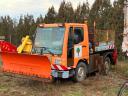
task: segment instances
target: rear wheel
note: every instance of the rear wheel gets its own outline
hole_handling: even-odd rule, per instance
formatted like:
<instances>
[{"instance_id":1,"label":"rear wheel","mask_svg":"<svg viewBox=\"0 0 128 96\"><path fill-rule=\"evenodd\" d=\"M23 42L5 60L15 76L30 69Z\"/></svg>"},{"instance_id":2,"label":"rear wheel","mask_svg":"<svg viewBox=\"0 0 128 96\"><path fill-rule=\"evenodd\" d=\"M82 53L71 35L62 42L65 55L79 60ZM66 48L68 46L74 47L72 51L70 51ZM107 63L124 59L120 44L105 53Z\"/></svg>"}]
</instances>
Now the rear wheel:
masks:
<instances>
[{"instance_id":1,"label":"rear wheel","mask_svg":"<svg viewBox=\"0 0 128 96\"><path fill-rule=\"evenodd\" d=\"M106 57L104 61L104 73L105 75L109 75L110 72L111 62L109 57Z\"/></svg>"},{"instance_id":2,"label":"rear wheel","mask_svg":"<svg viewBox=\"0 0 128 96\"><path fill-rule=\"evenodd\" d=\"M87 76L87 68L85 63L81 62L77 65L77 68L75 70L74 81L76 82L80 82L84 80Z\"/></svg>"}]
</instances>

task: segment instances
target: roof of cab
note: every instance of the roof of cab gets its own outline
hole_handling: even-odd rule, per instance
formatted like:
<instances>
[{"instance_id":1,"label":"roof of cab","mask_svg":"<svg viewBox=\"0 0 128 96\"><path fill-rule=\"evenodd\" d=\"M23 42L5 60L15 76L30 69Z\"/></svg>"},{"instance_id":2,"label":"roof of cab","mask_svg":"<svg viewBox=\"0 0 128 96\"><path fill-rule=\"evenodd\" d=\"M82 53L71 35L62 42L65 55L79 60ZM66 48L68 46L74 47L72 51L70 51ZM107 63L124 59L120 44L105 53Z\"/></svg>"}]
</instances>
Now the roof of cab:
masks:
<instances>
[{"instance_id":1,"label":"roof of cab","mask_svg":"<svg viewBox=\"0 0 128 96\"><path fill-rule=\"evenodd\" d=\"M41 23L43 24L39 24L39 27L45 28L46 27L63 27L67 25L72 25L70 26L77 25L75 26L80 25L85 25L87 23L57 23L49 24Z\"/></svg>"}]
</instances>

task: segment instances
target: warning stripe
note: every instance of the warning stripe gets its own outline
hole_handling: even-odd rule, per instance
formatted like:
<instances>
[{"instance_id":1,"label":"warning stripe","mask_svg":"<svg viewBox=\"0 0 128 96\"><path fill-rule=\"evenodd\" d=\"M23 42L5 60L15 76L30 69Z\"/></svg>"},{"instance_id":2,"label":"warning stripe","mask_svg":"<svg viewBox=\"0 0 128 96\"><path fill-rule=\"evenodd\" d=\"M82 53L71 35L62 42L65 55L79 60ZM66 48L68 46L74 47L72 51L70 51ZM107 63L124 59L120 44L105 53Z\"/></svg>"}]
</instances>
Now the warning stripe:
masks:
<instances>
[{"instance_id":1,"label":"warning stripe","mask_svg":"<svg viewBox=\"0 0 128 96\"><path fill-rule=\"evenodd\" d=\"M114 49L115 47L115 45L113 44L111 45L109 45L107 49Z\"/></svg>"},{"instance_id":2,"label":"warning stripe","mask_svg":"<svg viewBox=\"0 0 128 96\"><path fill-rule=\"evenodd\" d=\"M58 69L60 70L64 70L61 66L57 65Z\"/></svg>"},{"instance_id":3,"label":"warning stripe","mask_svg":"<svg viewBox=\"0 0 128 96\"><path fill-rule=\"evenodd\" d=\"M67 67L60 65L52 64L51 66L52 70L57 70L64 71L72 69L72 67Z\"/></svg>"}]
</instances>

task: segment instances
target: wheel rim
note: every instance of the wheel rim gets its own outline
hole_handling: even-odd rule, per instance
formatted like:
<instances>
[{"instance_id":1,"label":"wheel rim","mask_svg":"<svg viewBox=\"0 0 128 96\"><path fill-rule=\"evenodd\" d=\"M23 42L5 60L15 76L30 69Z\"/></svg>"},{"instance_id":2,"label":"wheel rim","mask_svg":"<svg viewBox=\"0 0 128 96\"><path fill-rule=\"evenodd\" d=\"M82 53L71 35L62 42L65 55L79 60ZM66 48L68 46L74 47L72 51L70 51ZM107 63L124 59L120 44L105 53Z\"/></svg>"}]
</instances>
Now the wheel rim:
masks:
<instances>
[{"instance_id":1,"label":"wheel rim","mask_svg":"<svg viewBox=\"0 0 128 96\"><path fill-rule=\"evenodd\" d=\"M108 74L110 69L110 65L109 67L110 63L109 61L105 61L105 73Z\"/></svg>"},{"instance_id":2,"label":"wheel rim","mask_svg":"<svg viewBox=\"0 0 128 96\"><path fill-rule=\"evenodd\" d=\"M78 70L78 78L82 80L84 79L85 75L85 71L84 67L80 67Z\"/></svg>"}]
</instances>

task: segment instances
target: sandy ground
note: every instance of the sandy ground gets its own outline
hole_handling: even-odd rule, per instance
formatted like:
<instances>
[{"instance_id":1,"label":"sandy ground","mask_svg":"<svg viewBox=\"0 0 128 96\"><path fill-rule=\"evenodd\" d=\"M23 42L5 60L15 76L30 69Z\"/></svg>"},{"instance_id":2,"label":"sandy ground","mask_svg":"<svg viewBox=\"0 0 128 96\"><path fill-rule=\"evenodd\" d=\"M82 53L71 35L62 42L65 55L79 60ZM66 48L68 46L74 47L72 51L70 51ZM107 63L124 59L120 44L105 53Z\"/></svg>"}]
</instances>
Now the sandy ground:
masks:
<instances>
[{"instance_id":1,"label":"sandy ground","mask_svg":"<svg viewBox=\"0 0 128 96\"><path fill-rule=\"evenodd\" d=\"M117 96L117 94L122 83L127 79L128 71L128 64L123 62L119 62L117 63L119 64L112 68L112 71L111 71L109 76L100 76L102 75L97 74L94 76L89 76L87 79L80 83L75 83L70 80L63 80L55 84L50 81L39 81L28 79L30 78L25 79L21 77L19 78L18 79L16 75L16 78L7 76L1 72L0 75L0 96Z\"/></svg>"}]
</instances>

